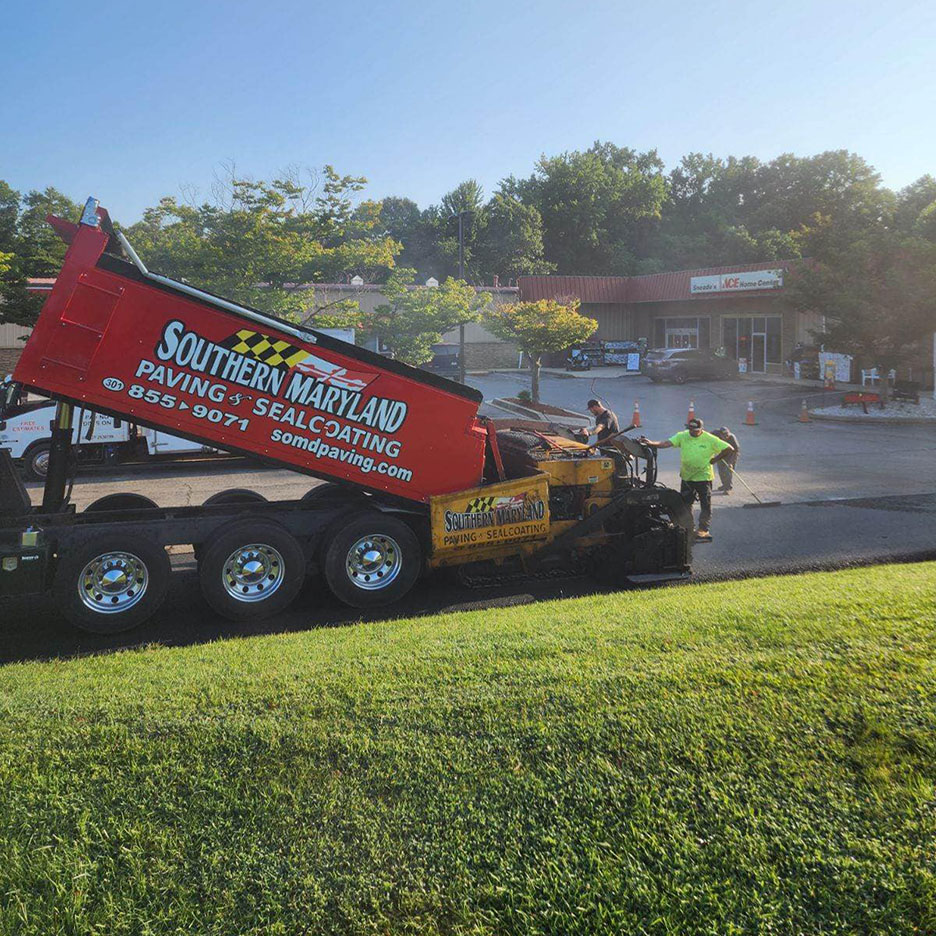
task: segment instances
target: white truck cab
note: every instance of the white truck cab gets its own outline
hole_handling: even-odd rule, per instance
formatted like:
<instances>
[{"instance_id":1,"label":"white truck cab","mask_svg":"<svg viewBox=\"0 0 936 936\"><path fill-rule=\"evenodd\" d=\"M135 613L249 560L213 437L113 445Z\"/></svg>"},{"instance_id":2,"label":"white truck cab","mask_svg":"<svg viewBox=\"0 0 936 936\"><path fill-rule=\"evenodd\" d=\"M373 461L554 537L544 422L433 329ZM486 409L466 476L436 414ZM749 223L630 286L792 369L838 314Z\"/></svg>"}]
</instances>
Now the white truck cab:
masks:
<instances>
[{"instance_id":1,"label":"white truck cab","mask_svg":"<svg viewBox=\"0 0 936 936\"><path fill-rule=\"evenodd\" d=\"M77 410L72 440L81 461L105 463L159 455L210 453L219 450L157 430L137 426L122 419L86 410ZM13 459L20 461L25 476L39 481L46 476L51 440L51 425L55 412L56 403L47 399L37 399L23 402L17 386L5 381L0 399L0 448L8 449Z\"/></svg>"}]
</instances>

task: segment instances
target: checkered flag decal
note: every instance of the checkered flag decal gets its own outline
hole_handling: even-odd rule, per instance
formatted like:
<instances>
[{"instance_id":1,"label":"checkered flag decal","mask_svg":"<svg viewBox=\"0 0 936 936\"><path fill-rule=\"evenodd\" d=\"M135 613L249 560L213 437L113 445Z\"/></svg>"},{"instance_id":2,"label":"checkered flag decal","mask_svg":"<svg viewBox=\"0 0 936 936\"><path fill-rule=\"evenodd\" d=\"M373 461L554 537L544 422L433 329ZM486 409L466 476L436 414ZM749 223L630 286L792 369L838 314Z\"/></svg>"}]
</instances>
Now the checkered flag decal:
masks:
<instances>
[{"instance_id":1,"label":"checkered flag decal","mask_svg":"<svg viewBox=\"0 0 936 936\"><path fill-rule=\"evenodd\" d=\"M485 496L483 497L477 497L469 501L466 508L466 513L481 513L491 511L496 498L495 496Z\"/></svg>"},{"instance_id":2,"label":"checkered flag decal","mask_svg":"<svg viewBox=\"0 0 936 936\"><path fill-rule=\"evenodd\" d=\"M221 342L221 346L236 352L254 357L270 366L288 369L300 362L308 355L308 351L281 340L274 340L269 336L253 330L243 329Z\"/></svg>"}]
</instances>

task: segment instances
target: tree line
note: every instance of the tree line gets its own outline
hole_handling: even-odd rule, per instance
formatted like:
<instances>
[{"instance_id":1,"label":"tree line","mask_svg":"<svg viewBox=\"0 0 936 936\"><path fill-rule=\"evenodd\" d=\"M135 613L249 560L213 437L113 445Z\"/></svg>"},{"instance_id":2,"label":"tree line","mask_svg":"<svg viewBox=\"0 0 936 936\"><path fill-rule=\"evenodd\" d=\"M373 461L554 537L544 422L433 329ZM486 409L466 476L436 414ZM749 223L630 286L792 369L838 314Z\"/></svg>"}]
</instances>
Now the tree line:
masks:
<instances>
[{"instance_id":1,"label":"tree line","mask_svg":"<svg viewBox=\"0 0 936 936\"><path fill-rule=\"evenodd\" d=\"M884 186L877 172L861 156L841 150L801 158L787 153L770 161L689 153L669 172L658 155L598 141L588 149L541 157L527 177L508 176L488 198L475 180L462 181L436 204L423 208L407 197L361 198L367 180L341 174L329 165L318 171L290 170L269 181L248 180L228 165L206 198L165 196L125 231L150 268L272 312L319 325L352 324L401 338L403 321L419 322L431 340L452 320L481 314L467 293L448 290L453 307L441 314L406 286L434 277L444 284L459 268L458 222L463 226L464 280L469 284L509 283L526 274L632 275L687 268L809 258L790 279L789 301L799 307L826 312L828 335L839 349L853 351L888 367L905 358L921 334L936 327L933 301L936 272L936 178L927 174L897 193ZM0 181L0 320L31 323L39 302L25 291L26 277L55 276L65 249L44 222L46 212L77 219L81 207L53 187L23 194ZM348 282L354 277L387 285L395 299L364 323L353 302L315 303L307 287L309 283ZM411 339L400 356L424 360L432 341Z\"/></svg>"}]
</instances>

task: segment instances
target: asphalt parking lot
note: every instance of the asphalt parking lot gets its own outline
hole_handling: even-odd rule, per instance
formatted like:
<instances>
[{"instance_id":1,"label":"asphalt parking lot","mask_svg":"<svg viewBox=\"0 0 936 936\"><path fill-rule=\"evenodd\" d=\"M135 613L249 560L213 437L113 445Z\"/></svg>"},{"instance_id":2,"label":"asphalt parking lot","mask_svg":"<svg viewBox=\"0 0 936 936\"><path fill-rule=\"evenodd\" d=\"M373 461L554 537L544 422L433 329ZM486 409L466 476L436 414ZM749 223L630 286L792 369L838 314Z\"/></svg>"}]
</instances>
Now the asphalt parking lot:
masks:
<instances>
[{"instance_id":1,"label":"asphalt parking lot","mask_svg":"<svg viewBox=\"0 0 936 936\"><path fill-rule=\"evenodd\" d=\"M692 382L682 385L656 384L641 376L602 378L600 369L574 377L545 376L541 382L541 401L585 413L588 398L596 395L618 414L622 428L629 423L635 401L639 401L644 434L653 439L665 439L684 427L691 400L709 430L726 424L737 435L743 451L737 470L762 500L780 500L786 503L842 498L903 495L936 492L936 425L857 425L815 421L804 425L797 420L804 397L812 408L839 402L842 393L818 391L789 384L750 379ZM529 388L529 378L522 374L495 374L471 379L488 401ZM660 479L668 484L678 485L678 453L663 451L660 456ZM739 484L734 495L716 502L719 508L755 501ZM744 422L748 400L754 402L757 425L749 428ZM489 415L505 415L490 407Z\"/></svg>"}]
</instances>

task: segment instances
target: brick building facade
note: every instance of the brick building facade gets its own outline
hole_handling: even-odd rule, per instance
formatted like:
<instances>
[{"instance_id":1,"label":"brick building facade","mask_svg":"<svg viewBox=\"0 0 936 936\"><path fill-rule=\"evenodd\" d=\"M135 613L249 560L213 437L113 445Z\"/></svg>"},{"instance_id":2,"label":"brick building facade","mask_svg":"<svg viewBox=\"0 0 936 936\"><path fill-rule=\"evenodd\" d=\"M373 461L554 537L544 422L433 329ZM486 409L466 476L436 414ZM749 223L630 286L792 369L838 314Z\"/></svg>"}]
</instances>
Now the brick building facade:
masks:
<instances>
[{"instance_id":1,"label":"brick building facade","mask_svg":"<svg viewBox=\"0 0 936 936\"><path fill-rule=\"evenodd\" d=\"M595 338L604 340L645 339L650 348L675 347L723 349L726 356L743 361L747 370L754 373L782 373L784 362L797 343L812 343L811 330L821 328L822 316L794 311L783 303L784 277L791 263L774 262L692 270L633 277L599 277L553 276L521 277L519 283L521 300L575 296L581 300L580 312L599 321Z\"/></svg>"}]
</instances>

